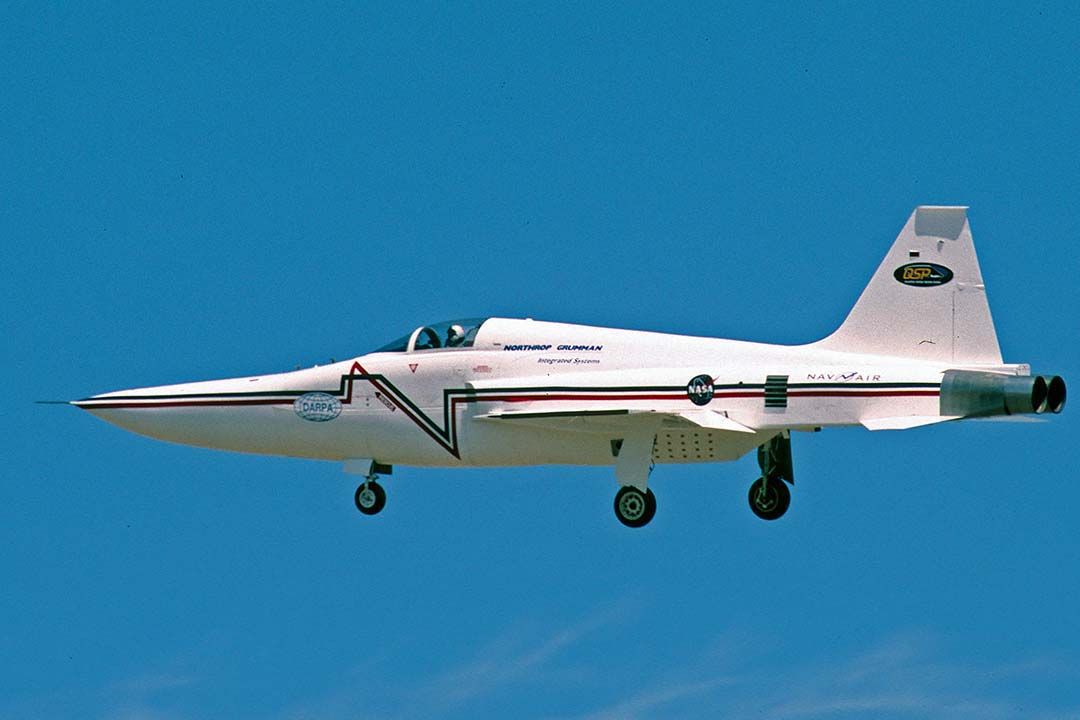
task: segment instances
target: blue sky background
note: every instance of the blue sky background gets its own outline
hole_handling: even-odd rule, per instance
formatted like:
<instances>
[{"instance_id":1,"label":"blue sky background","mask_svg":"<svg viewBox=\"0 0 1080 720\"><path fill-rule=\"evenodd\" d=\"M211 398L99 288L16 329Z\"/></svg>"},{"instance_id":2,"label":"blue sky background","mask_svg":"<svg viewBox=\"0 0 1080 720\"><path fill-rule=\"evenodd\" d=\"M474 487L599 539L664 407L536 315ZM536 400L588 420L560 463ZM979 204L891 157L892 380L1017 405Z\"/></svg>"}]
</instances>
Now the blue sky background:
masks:
<instances>
[{"instance_id":1,"label":"blue sky background","mask_svg":"<svg viewBox=\"0 0 1080 720\"><path fill-rule=\"evenodd\" d=\"M660 511L646 530L623 529L610 512L615 483L606 469L396 470L383 515L364 519L352 507L353 480L332 463L240 456L158 443L123 432L74 409L31 404L115 389L281 370L364 353L426 321L494 314L790 343L816 340L839 324L915 204L967 204L1005 357L1080 380L1077 306L1080 89L1076 35L1080 12L1067 4L983 5L777 4L753 9L464 5L396 9L339 4L158 7L20 3L0 9L0 361L10 389L1 409L0 716L7 718L671 718L713 716L772 718L1068 718L1080 716L1080 558L1075 407L1046 424L969 423L890 434L847 429L794 438L798 483L789 515L773 525L756 520L745 504L756 463L661 467L652 475Z\"/></svg>"}]
</instances>

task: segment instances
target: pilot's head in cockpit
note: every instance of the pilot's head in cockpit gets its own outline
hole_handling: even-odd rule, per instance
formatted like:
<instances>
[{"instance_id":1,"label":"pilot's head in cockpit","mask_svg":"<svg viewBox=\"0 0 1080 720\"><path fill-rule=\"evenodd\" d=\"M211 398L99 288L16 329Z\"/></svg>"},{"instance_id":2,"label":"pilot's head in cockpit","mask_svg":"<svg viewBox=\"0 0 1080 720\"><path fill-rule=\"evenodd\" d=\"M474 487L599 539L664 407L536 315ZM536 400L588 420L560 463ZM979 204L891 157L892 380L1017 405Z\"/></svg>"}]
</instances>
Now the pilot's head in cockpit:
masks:
<instances>
[{"instance_id":1,"label":"pilot's head in cockpit","mask_svg":"<svg viewBox=\"0 0 1080 720\"><path fill-rule=\"evenodd\" d=\"M461 345L465 339L465 330L460 324L451 324L447 330L447 334L445 343L445 347L456 347Z\"/></svg>"}]
</instances>

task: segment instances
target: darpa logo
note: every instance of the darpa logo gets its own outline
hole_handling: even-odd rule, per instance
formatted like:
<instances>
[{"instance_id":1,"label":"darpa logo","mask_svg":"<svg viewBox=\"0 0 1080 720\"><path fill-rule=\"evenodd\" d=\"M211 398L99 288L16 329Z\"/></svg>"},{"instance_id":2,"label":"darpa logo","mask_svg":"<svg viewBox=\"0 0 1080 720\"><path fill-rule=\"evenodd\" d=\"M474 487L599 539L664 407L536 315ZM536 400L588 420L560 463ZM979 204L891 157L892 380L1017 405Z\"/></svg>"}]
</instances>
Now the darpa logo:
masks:
<instances>
[{"instance_id":1,"label":"darpa logo","mask_svg":"<svg viewBox=\"0 0 1080 720\"><path fill-rule=\"evenodd\" d=\"M939 286L947 283L953 279L953 272L947 267L931 263L911 263L897 268L894 273L894 278L901 283L909 286L920 287L926 287Z\"/></svg>"},{"instance_id":2,"label":"darpa logo","mask_svg":"<svg viewBox=\"0 0 1080 720\"><path fill-rule=\"evenodd\" d=\"M695 404L701 406L708 404L712 399L714 390L713 379L708 375L700 375L691 379L687 386L687 393L691 401Z\"/></svg>"},{"instance_id":3,"label":"darpa logo","mask_svg":"<svg viewBox=\"0 0 1080 720\"><path fill-rule=\"evenodd\" d=\"M336 398L328 394L319 392L311 392L300 396L293 403L294 411L299 417L305 420L315 422L324 422L332 420L339 416L342 410L341 402Z\"/></svg>"}]
</instances>

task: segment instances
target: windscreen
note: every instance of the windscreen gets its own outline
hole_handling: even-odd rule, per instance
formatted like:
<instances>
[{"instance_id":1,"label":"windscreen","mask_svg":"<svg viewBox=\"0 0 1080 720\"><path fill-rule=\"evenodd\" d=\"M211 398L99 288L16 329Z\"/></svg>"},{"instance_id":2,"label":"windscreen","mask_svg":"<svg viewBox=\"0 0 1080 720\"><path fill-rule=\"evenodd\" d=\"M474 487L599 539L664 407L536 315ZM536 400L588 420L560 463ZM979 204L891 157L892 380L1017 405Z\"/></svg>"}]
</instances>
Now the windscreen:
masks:
<instances>
[{"instance_id":1,"label":"windscreen","mask_svg":"<svg viewBox=\"0 0 1080 720\"><path fill-rule=\"evenodd\" d=\"M427 350L469 348L474 345L476 336L480 328L487 318L470 318L440 322L422 326L374 351L375 352L403 352ZM413 347L409 347L410 341L414 342Z\"/></svg>"}]
</instances>

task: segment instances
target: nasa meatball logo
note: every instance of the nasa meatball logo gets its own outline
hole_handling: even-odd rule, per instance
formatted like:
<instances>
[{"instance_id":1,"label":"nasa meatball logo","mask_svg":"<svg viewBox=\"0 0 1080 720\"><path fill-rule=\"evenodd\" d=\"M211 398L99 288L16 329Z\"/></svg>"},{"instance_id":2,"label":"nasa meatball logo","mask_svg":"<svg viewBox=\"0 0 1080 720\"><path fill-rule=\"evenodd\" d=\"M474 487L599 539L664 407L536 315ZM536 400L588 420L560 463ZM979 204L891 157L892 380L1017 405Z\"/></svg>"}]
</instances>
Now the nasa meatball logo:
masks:
<instances>
[{"instance_id":1,"label":"nasa meatball logo","mask_svg":"<svg viewBox=\"0 0 1080 720\"><path fill-rule=\"evenodd\" d=\"M326 393L312 392L300 396L293 403L295 413L302 419L313 422L325 422L330 421L338 417L342 410L341 402L336 398Z\"/></svg>"},{"instance_id":2,"label":"nasa meatball logo","mask_svg":"<svg viewBox=\"0 0 1080 720\"><path fill-rule=\"evenodd\" d=\"M712 400L714 390L712 377L703 374L695 377L690 380L687 386L687 393L691 401L695 404L701 406L708 404Z\"/></svg>"}]
</instances>

